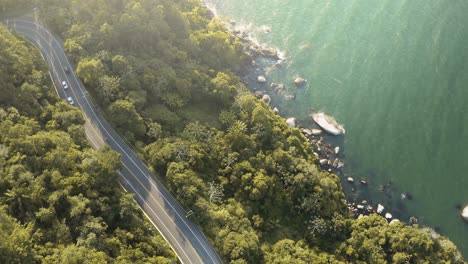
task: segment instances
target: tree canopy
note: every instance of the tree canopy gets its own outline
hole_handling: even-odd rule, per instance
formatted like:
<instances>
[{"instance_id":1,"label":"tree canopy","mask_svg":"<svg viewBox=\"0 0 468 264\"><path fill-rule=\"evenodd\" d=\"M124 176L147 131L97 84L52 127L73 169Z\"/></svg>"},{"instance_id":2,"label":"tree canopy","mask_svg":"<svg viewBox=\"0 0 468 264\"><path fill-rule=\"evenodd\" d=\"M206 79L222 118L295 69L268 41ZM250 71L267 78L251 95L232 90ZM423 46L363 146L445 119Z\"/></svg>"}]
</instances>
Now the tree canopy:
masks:
<instances>
[{"instance_id":1,"label":"tree canopy","mask_svg":"<svg viewBox=\"0 0 468 264\"><path fill-rule=\"evenodd\" d=\"M359 262L378 263L407 261L414 263L451 261L455 263L463 263L457 251L439 238L435 239L421 229L399 225L389 225L377 216L356 220L349 216L338 176L320 170L310 145L298 129L288 127L283 119L272 111L268 105L252 96L233 71L250 61L241 44L198 0L127 0L116 3L86 0L81 2L65 1L58 5L66 9L73 22L64 28L47 15L54 11L45 3L40 7L42 17L70 43L77 43L67 52L76 60L78 73L107 114L113 124L144 156L146 160L184 207L194 212L193 220L197 221L226 262L239 263L352 263ZM370 227L378 223L378 228Z\"/></svg>"},{"instance_id":2,"label":"tree canopy","mask_svg":"<svg viewBox=\"0 0 468 264\"><path fill-rule=\"evenodd\" d=\"M0 263L11 263L170 263L176 260L175 255L164 240L145 219L131 195L123 191L119 184L117 171L120 165L120 158L118 154L107 147L97 150L92 150L86 140L81 112L56 96L44 63L36 50L23 40L10 34L4 26L0 26L0 60L4 63L0 70L0 86L2 90L0 111Z\"/></svg>"},{"instance_id":3,"label":"tree canopy","mask_svg":"<svg viewBox=\"0 0 468 264\"><path fill-rule=\"evenodd\" d=\"M320 170L310 144L297 128L292 128L264 102L251 95L233 71L249 61L240 42L197 0L134 0L104 1L45 0L37 2L40 19L64 39L65 50L77 66L76 71L109 120L135 147L183 206L195 212L190 218L199 223L226 263L465 263L453 243L431 230L397 223L391 224L377 214L355 220L348 212L339 180L336 175ZM129 195L120 191L117 182L118 156L107 147L95 152L86 144L79 112L52 95L45 68L36 53L23 42L0 27L0 57L10 66L0 68L0 105L0 153L3 166L0 177L0 218L4 219L0 228L0 236L11 238L11 242L0 244L0 250L10 260L78 263L123 262L168 263L176 258L161 239L146 223Z\"/></svg>"}]
</instances>

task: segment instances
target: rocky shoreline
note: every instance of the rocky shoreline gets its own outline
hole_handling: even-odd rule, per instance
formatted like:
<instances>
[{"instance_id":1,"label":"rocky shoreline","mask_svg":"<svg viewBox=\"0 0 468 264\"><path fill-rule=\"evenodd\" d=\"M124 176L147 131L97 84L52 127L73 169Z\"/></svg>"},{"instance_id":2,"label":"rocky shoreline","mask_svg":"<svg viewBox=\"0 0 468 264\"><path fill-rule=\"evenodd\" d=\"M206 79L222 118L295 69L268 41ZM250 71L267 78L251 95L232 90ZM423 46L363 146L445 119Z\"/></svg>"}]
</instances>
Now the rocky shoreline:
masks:
<instances>
[{"instance_id":1,"label":"rocky shoreline","mask_svg":"<svg viewBox=\"0 0 468 264\"><path fill-rule=\"evenodd\" d=\"M314 151L315 156L319 159L318 165L321 170L336 174L340 178L347 202L349 211L354 214L355 218L365 217L370 214L376 213L382 216L390 223L401 221L397 217L408 215L403 209L397 211L393 214L390 210L386 210L381 202L372 202L370 196L361 195L370 188L374 188L385 195L388 201L393 198L393 192L391 189L391 183L380 185L376 187L370 183L363 177L356 178L351 175L347 175L344 171L345 163L340 148L339 144L333 144L331 138L332 136L328 135L317 126L307 127L300 125L294 117L285 117L287 124L291 127L298 127L310 143ZM234 72L252 93L258 98L263 100L271 106L274 112L281 115L279 109L275 107L272 98L279 98L279 100L295 100L296 96L294 89L301 89L307 84L307 80L303 77L299 76L291 76L290 83L273 82L268 75L268 68L275 67L279 68L288 63L287 59L281 51L258 43L252 35L248 32L240 29L241 28L236 21L230 20L223 21L225 25L231 32L243 44L243 49L247 56L245 60ZM403 191L401 195L401 201L412 199L412 195ZM406 222L411 225L418 223L418 219L411 215ZM265 33L269 33L272 29L265 29ZM215 16L215 12L210 10L213 17ZM288 86L295 88L288 90Z\"/></svg>"}]
</instances>

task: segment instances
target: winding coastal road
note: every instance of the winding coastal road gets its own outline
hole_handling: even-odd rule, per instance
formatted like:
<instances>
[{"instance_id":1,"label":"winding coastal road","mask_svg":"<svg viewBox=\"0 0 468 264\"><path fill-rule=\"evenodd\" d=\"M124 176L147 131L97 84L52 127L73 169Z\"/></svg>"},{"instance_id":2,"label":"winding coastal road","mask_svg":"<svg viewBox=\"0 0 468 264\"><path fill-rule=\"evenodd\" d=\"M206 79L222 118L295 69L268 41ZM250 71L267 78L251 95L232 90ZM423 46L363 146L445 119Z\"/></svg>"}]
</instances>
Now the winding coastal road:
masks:
<instances>
[{"instance_id":1,"label":"winding coastal road","mask_svg":"<svg viewBox=\"0 0 468 264\"><path fill-rule=\"evenodd\" d=\"M109 124L99 112L97 106L92 101L83 84L73 71L74 67L68 60L65 54L62 41L51 33L45 28L32 20L26 19L12 19L3 21L8 27L29 40L38 48L49 66L51 77L55 85L57 94L62 98L72 97L75 105L82 111L86 120L85 129L88 138L93 146L97 148L107 144L121 155L122 168L120 171L121 183L127 191L134 193L134 198L140 206L145 214L173 249L182 263L223 263L207 239L197 226L187 219L188 214L178 203L132 149ZM62 81L66 81L70 88L66 89L61 86ZM69 69L69 73L65 72L65 67Z\"/></svg>"}]
</instances>

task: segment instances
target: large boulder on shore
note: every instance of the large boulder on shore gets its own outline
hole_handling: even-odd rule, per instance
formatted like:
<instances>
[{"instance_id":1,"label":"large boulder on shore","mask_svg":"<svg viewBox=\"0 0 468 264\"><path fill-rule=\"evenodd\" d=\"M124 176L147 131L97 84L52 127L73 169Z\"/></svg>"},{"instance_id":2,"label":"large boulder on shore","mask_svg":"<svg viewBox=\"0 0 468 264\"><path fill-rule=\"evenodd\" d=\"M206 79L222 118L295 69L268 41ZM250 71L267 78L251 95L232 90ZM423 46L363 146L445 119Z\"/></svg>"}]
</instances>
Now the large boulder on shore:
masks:
<instances>
[{"instance_id":1,"label":"large boulder on shore","mask_svg":"<svg viewBox=\"0 0 468 264\"><path fill-rule=\"evenodd\" d=\"M261 56L268 58L277 59L275 60L279 59L277 50L270 48L262 48L257 51L259 52Z\"/></svg>"},{"instance_id":2,"label":"large boulder on shore","mask_svg":"<svg viewBox=\"0 0 468 264\"><path fill-rule=\"evenodd\" d=\"M295 85L299 87L304 85L306 81L304 78L299 77L294 80Z\"/></svg>"},{"instance_id":3,"label":"large boulder on shore","mask_svg":"<svg viewBox=\"0 0 468 264\"><path fill-rule=\"evenodd\" d=\"M376 212L379 214L381 214L383 212L384 208L384 206L380 204L378 204Z\"/></svg>"},{"instance_id":4,"label":"large boulder on shore","mask_svg":"<svg viewBox=\"0 0 468 264\"><path fill-rule=\"evenodd\" d=\"M468 205L466 206L465 206L461 214L462 218L466 221L468 221Z\"/></svg>"},{"instance_id":5,"label":"large boulder on shore","mask_svg":"<svg viewBox=\"0 0 468 264\"><path fill-rule=\"evenodd\" d=\"M289 118L286 120L287 125L290 127L294 128L296 125L296 119L293 117Z\"/></svg>"}]
</instances>

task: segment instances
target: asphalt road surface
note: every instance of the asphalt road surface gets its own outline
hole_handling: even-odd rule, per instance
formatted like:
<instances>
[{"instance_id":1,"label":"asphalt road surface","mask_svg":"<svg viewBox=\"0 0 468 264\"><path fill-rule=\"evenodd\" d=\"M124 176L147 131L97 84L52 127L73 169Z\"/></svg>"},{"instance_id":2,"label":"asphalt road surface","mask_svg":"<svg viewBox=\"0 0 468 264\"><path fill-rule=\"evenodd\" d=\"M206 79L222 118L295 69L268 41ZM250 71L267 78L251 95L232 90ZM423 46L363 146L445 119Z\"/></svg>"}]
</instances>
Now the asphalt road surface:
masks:
<instances>
[{"instance_id":1,"label":"asphalt road surface","mask_svg":"<svg viewBox=\"0 0 468 264\"><path fill-rule=\"evenodd\" d=\"M107 144L121 155L122 167L121 172L121 183L127 191L134 193L134 197L146 215L173 249L182 263L222 263L220 258L199 228L187 218L189 214L183 209L155 176L149 171L147 167L131 148L108 123L99 112L97 106L93 103L84 86L74 71L75 67L68 60L64 52L62 41L42 26L30 19L14 19L4 21L10 29L15 31L29 40L40 50L49 67L51 76L59 96L65 99L70 97L74 100L74 105L81 109L86 120L85 131L91 143L97 148ZM66 81L69 86L68 90L63 88L62 81ZM69 73L65 72L65 67L69 69Z\"/></svg>"}]
</instances>

